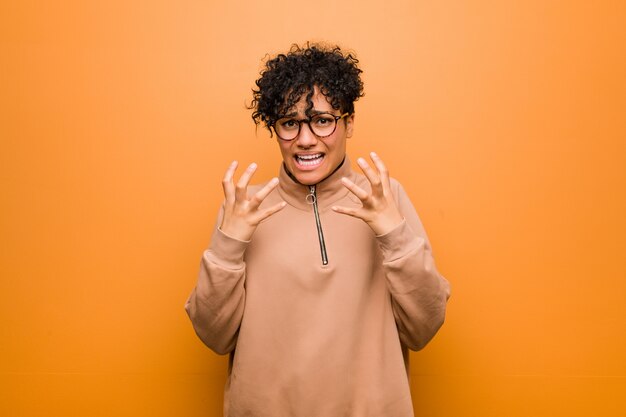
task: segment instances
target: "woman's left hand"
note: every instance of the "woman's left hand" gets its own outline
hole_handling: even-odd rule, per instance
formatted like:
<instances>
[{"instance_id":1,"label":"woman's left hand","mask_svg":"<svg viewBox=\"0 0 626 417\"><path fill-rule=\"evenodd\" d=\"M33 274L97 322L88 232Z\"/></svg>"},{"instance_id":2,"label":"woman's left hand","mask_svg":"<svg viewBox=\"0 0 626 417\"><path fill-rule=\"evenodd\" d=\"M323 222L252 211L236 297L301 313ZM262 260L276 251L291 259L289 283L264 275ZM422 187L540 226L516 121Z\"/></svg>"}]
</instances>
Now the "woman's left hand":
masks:
<instances>
[{"instance_id":1,"label":"woman's left hand","mask_svg":"<svg viewBox=\"0 0 626 417\"><path fill-rule=\"evenodd\" d=\"M361 201L363 207L355 208L333 206L332 209L337 212L355 217L365 221L378 236L383 235L389 232L399 225L404 219L398 209L391 191L389 176L388 171L383 162L377 154L373 152L369 154L377 170L374 170L362 157L357 160L359 166L367 178L371 185L371 193L367 192L346 177L341 179L343 185Z\"/></svg>"}]
</instances>

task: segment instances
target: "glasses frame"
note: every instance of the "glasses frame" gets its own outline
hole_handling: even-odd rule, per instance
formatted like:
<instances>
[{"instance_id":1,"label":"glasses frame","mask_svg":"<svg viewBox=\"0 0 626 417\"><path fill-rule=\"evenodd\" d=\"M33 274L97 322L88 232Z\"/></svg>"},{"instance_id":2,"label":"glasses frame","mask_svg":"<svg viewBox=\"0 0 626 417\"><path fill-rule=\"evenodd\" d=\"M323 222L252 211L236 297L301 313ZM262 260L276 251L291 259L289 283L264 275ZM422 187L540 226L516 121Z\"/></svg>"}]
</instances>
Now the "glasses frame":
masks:
<instances>
[{"instance_id":1,"label":"glasses frame","mask_svg":"<svg viewBox=\"0 0 626 417\"><path fill-rule=\"evenodd\" d=\"M274 131L274 132L278 138L286 142L294 141L299 136L302 127L302 123L306 123L308 125L309 129L313 135L320 139L323 139L333 135L336 130L338 123L338 121L350 115L351 114L347 112L339 116L334 115L330 113L318 113L311 117L305 119L297 120L293 119L293 121L298 123L298 130L296 134L293 138L289 139L285 139L280 136L277 131L276 127L276 123L280 120L284 118L279 119L271 125ZM311 127L310 123L314 117L322 116L320 115L327 115L332 117L335 121L335 125L333 131L327 135L321 136L316 134Z\"/></svg>"}]
</instances>

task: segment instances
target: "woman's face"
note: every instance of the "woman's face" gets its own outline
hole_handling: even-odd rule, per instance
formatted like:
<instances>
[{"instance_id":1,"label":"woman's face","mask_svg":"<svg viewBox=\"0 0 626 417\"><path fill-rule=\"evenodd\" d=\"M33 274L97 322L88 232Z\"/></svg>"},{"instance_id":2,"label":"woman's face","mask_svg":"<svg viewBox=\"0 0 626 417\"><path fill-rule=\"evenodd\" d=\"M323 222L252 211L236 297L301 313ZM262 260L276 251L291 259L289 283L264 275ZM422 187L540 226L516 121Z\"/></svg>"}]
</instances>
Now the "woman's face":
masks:
<instances>
[{"instance_id":1,"label":"woman's face","mask_svg":"<svg viewBox=\"0 0 626 417\"><path fill-rule=\"evenodd\" d=\"M344 159L346 152L346 139L352 136L353 130L354 114L337 121L336 130L329 136L321 138L314 134L307 123L301 123L299 134L295 139L288 141L277 138L278 143L283 159L288 171L301 183L307 185L314 185L328 177L339 165ZM341 116L340 111L334 109L323 94L315 86L313 95L311 99L313 104L311 114L327 113L336 116ZM292 109L293 113L287 115L297 121L307 119L305 112L307 105L305 93Z\"/></svg>"}]
</instances>

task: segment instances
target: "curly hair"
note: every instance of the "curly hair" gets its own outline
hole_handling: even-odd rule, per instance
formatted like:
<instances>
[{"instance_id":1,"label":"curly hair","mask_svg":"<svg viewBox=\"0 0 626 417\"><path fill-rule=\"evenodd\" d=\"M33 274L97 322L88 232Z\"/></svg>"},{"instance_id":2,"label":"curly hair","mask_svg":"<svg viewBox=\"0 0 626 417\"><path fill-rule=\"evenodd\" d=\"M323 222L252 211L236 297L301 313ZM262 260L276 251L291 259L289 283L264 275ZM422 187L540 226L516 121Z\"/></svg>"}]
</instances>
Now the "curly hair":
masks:
<instances>
[{"instance_id":1,"label":"curly hair","mask_svg":"<svg viewBox=\"0 0 626 417\"><path fill-rule=\"evenodd\" d=\"M257 126L263 121L271 136L273 124L295 106L302 96L306 94L307 107L304 112L309 116L313 106L312 99L315 85L319 88L321 93L328 98L329 102L334 109L352 114L354 110L354 102L363 96L363 83L360 77L362 70L358 68L358 59L350 53L344 53L339 46L328 47L318 44L311 45L307 43L305 48L294 43L287 54L279 54L265 63L265 67L261 72L260 77L256 82L257 89L253 89L253 99L249 108L254 110L252 118Z\"/></svg>"}]
</instances>

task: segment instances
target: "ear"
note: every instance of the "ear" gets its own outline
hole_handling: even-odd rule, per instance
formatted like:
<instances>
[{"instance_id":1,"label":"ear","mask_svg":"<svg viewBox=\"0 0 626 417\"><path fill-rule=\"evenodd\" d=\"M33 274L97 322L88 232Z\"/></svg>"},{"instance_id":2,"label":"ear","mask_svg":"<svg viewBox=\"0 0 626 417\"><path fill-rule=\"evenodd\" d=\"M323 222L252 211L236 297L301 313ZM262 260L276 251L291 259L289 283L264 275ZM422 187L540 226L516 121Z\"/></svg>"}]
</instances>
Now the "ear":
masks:
<instances>
[{"instance_id":1,"label":"ear","mask_svg":"<svg viewBox=\"0 0 626 417\"><path fill-rule=\"evenodd\" d=\"M352 114L348 116L345 118L346 124L346 137L349 138L353 136L354 122L355 115L353 112Z\"/></svg>"}]
</instances>

